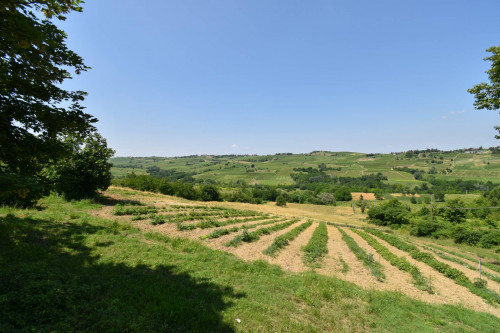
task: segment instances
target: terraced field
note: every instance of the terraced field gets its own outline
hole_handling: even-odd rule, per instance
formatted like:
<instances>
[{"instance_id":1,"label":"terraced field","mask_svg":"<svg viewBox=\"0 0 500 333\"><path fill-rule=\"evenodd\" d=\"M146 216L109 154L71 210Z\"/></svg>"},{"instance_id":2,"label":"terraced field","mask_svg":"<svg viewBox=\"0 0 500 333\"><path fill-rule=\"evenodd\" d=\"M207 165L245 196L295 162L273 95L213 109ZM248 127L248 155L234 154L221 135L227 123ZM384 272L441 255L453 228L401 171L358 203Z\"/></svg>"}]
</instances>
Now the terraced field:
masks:
<instances>
[{"instance_id":1,"label":"terraced field","mask_svg":"<svg viewBox=\"0 0 500 333\"><path fill-rule=\"evenodd\" d=\"M239 209L185 201L161 195L123 196L126 192L116 192L108 194L116 199L134 199L127 203L107 206L94 212L96 215L131 221L141 230L160 232L172 237L179 237L197 240L212 248L228 252L248 261L261 259L280 266L284 270L297 273L312 270L328 276L335 276L368 289L395 291L429 303L462 305L467 308L492 314L500 318L500 267L491 262L483 261L480 275L476 259L463 252L455 252L431 243L407 240L393 234L360 226L345 225L345 216L331 216L330 221L319 221L304 217L254 211L249 209Z\"/></svg>"}]
</instances>

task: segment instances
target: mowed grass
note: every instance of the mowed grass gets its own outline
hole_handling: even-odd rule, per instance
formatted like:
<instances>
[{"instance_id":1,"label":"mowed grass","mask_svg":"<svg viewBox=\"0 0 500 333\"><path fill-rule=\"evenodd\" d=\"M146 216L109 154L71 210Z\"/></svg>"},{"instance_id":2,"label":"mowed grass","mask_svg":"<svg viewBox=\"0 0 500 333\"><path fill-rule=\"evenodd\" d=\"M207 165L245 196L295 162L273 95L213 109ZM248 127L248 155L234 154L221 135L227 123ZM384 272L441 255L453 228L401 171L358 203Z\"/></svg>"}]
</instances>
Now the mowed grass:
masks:
<instances>
[{"instance_id":1,"label":"mowed grass","mask_svg":"<svg viewBox=\"0 0 500 333\"><path fill-rule=\"evenodd\" d=\"M127 222L95 218L89 211L101 208L100 204L89 201L66 203L56 196L42 200L39 209L23 210L0 207L0 331L67 332L71 331L94 332L313 332L358 332L362 331L385 332L447 332L468 331L495 332L500 326L500 318L450 305L432 306L409 298L397 293L365 290L338 279L319 275L313 272L294 274L262 261L247 263L228 253L209 249L197 241L169 237L158 233L143 233Z\"/></svg>"}]
</instances>

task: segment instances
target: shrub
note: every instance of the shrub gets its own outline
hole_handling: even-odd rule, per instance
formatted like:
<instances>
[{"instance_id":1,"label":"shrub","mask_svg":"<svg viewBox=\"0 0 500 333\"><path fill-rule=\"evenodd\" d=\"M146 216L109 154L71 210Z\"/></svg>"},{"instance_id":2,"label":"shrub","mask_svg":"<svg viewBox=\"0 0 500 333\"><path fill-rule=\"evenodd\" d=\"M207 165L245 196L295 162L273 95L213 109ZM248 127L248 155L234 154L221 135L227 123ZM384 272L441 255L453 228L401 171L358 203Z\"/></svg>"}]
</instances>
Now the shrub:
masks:
<instances>
[{"instance_id":1,"label":"shrub","mask_svg":"<svg viewBox=\"0 0 500 333\"><path fill-rule=\"evenodd\" d=\"M415 236L422 237L429 236L438 230L440 226L439 224L434 222L434 223L427 220L420 220L415 223L414 223L410 232L410 234Z\"/></svg>"},{"instance_id":2,"label":"shrub","mask_svg":"<svg viewBox=\"0 0 500 333\"><path fill-rule=\"evenodd\" d=\"M334 192L334 196L336 201L350 201L352 200L352 196L350 191L348 188L344 187L341 187Z\"/></svg>"},{"instance_id":3,"label":"shrub","mask_svg":"<svg viewBox=\"0 0 500 333\"><path fill-rule=\"evenodd\" d=\"M481 237L479 241L479 246L483 247L484 248L490 248L497 245L500 245L500 230L491 230L486 232L481 236Z\"/></svg>"},{"instance_id":4,"label":"shrub","mask_svg":"<svg viewBox=\"0 0 500 333\"><path fill-rule=\"evenodd\" d=\"M455 242L455 243L462 244L460 243L465 243L469 245L477 245L481 239L484 233L480 230L475 230L467 229L464 227L455 227L452 233L452 236Z\"/></svg>"},{"instance_id":5,"label":"shrub","mask_svg":"<svg viewBox=\"0 0 500 333\"><path fill-rule=\"evenodd\" d=\"M200 199L203 201L220 201L221 197L219 192L216 186L212 185L203 185L201 188L200 195Z\"/></svg>"},{"instance_id":6,"label":"shrub","mask_svg":"<svg viewBox=\"0 0 500 333\"><path fill-rule=\"evenodd\" d=\"M335 205L335 197L333 193L325 192L318 194L318 198L321 203L327 205Z\"/></svg>"},{"instance_id":7,"label":"shrub","mask_svg":"<svg viewBox=\"0 0 500 333\"><path fill-rule=\"evenodd\" d=\"M445 210L443 216L446 220L452 223L456 224L465 222L466 214L466 210L460 209L465 207L463 202L461 199L457 198L458 199L449 200L447 205L451 208Z\"/></svg>"},{"instance_id":8,"label":"shrub","mask_svg":"<svg viewBox=\"0 0 500 333\"><path fill-rule=\"evenodd\" d=\"M398 225L405 224L409 223L409 216L410 212L405 206L396 199L392 199L385 203L378 206L371 208L368 212L369 222L379 225Z\"/></svg>"},{"instance_id":9,"label":"shrub","mask_svg":"<svg viewBox=\"0 0 500 333\"><path fill-rule=\"evenodd\" d=\"M286 206L286 202L287 204L285 197L283 195L279 195L276 200L276 205L278 206L282 206L280 207Z\"/></svg>"}]
</instances>

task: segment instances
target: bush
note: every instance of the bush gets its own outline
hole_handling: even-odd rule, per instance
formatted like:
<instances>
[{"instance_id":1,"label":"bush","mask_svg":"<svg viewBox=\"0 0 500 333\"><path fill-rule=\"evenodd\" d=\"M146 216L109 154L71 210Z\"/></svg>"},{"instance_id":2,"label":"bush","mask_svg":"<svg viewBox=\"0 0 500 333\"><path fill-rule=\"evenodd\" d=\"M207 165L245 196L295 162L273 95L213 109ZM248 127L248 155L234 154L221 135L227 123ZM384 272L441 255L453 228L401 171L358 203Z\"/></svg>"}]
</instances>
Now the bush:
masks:
<instances>
[{"instance_id":1,"label":"bush","mask_svg":"<svg viewBox=\"0 0 500 333\"><path fill-rule=\"evenodd\" d=\"M200 199L203 201L220 201L221 197L219 192L216 186L212 185L203 185L201 188L200 195Z\"/></svg>"},{"instance_id":2,"label":"bush","mask_svg":"<svg viewBox=\"0 0 500 333\"><path fill-rule=\"evenodd\" d=\"M283 195L279 195L276 200L276 205L278 206L282 206L280 207L286 206L286 202L287 204L285 197Z\"/></svg>"},{"instance_id":3,"label":"bush","mask_svg":"<svg viewBox=\"0 0 500 333\"><path fill-rule=\"evenodd\" d=\"M318 194L318 198L321 203L325 205L335 205L335 197L333 193L325 192Z\"/></svg>"},{"instance_id":4,"label":"bush","mask_svg":"<svg viewBox=\"0 0 500 333\"><path fill-rule=\"evenodd\" d=\"M449 200L447 205L451 208L445 210L443 214L443 216L448 222L456 224L465 222L466 214L466 210L460 209L465 207L463 202L461 199L457 198L458 199Z\"/></svg>"},{"instance_id":5,"label":"bush","mask_svg":"<svg viewBox=\"0 0 500 333\"><path fill-rule=\"evenodd\" d=\"M391 199L391 200L383 204L374 207L369 210L368 213L369 222L379 225L394 225L409 224L409 216L410 212L403 204L396 199Z\"/></svg>"},{"instance_id":6,"label":"bush","mask_svg":"<svg viewBox=\"0 0 500 333\"><path fill-rule=\"evenodd\" d=\"M435 192L434 193L434 198L436 202L444 202L445 200L445 194L443 192L437 191Z\"/></svg>"},{"instance_id":7,"label":"bush","mask_svg":"<svg viewBox=\"0 0 500 333\"><path fill-rule=\"evenodd\" d=\"M475 230L467 229L464 227L459 226L454 229L452 233L452 236L455 242L455 243L462 244L460 243L465 243L469 245L477 245L481 239L484 233L480 230Z\"/></svg>"},{"instance_id":8,"label":"bush","mask_svg":"<svg viewBox=\"0 0 500 333\"><path fill-rule=\"evenodd\" d=\"M429 236L431 235L439 229L440 225L437 223L433 223L427 220L420 220L413 224L410 234L415 236L422 237Z\"/></svg>"},{"instance_id":9,"label":"bush","mask_svg":"<svg viewBox=\"0 0 500 333\"><path fill-rule=\"evenodd\" d=\"M500 245L500 230L492 230L484 233L481 237L479 241L479 246L483 247L484 248L492 248L493 246Z\"/></svg>"},{"instance_id":10,"label":"bush","mask_svg":"<svg viewBox=\"0 0 500 333\"><path fill-rule=\"evenodd\" d=\"M500 205L500 185L494 188L488 193L487 198L491 203L491 204L495 206Z\"/></svg>"},{"instance_id":11,"label":"bush","mask_svg":"<svg viewBox=\"0 0 500 333\"><path fill-rule=\"evenodd\" d=\"M345 187L341 187L334 192L334 196L336 201L350 201L352 200L352 196L350 191L349 189Z\"/></svg>"}]
</instances>

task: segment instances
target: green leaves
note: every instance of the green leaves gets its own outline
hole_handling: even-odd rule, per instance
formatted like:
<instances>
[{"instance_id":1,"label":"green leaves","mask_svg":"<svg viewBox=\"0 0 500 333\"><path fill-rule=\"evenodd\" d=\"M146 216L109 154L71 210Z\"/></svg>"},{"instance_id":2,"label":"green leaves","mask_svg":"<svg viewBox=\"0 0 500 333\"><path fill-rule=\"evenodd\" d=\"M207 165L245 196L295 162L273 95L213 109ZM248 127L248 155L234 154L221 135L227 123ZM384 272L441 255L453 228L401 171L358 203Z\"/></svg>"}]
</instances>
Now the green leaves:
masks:
<instances>
[{"instance_id":1,"label":"green leaves","mask_svg":"<svg viewBox=\"0 0 500 333\"><path fill-rule=\"evenodd\" d=\"M486 51L493 54L483 60L487 61L491 61L493 66L486 72L489 77L490 83L479 83L467 91L475 96L474 108L481 109L496 110L500 109L500 46L494 46L487 49ZM500 135L496 135L495 138L500 139ZM500 126L494 128L500 131Z\"/></svg>"},{"instance_id":2,"label":"green leaves","mask_svg":"<svg viewBox=\"0 0 500 333\"><path fill-rule=\"evenodd\" d=\"M61 83L71 76L71 70L78 74L88 69L81 57L66 46L66 34L49 19L54 17L64 20L64 15L72 11L81 11L79 0L56 0L38 1L6 0L0 7L0 89L0 164L3 171L15 174L37 178L40 172L46 165L71 154L60 138L71 135L83 138L95 129L92 124L98 120L83 111L84 107L79 104L87 94L82 91L68 91L61 88ZM41 11L48 19L44 21L37 13Z\"/></svg>"}]
</instances>

